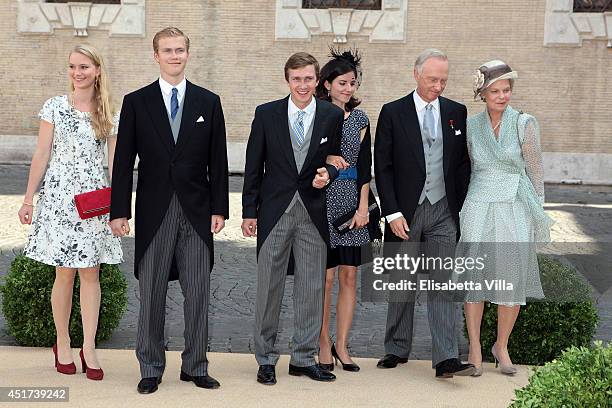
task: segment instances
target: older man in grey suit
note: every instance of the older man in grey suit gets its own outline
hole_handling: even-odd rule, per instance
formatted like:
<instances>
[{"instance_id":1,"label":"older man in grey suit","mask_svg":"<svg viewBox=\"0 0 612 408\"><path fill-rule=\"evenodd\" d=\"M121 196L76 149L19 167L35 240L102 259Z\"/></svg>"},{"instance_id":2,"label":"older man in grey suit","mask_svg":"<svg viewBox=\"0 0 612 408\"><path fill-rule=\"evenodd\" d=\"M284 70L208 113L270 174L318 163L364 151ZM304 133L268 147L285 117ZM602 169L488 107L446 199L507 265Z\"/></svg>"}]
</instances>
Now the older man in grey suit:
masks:
<instances>
[{"instance_id":1,"label":"older man in grey suit","mask_svg":"<svg viewBox=\"0 0 612 408\"><path fill-rule=\"evenodd\" d=\"M417 85L416 90L403 98L384 105L378 120L375 143L375 172L377 188L381 201L382 212L386 217L385 243L400 243L410 239L414 256L445 258L454 255L453 247L458 237L459 219L458 214L466 195L470 174L470 165L465 136L467 111L465 106L440 96L448 79L448 59L442 51L429 49L422 52L415 62L414 75ZM436 371L436 377L447 378L457 375L471 375L475 366L459 362L455 323L455 304L438 291L428 291L428 316L432 339L432 364ZM385 355L378 363L378 368L394 368L399 363L406 363L411 351L413 330L414 298L394 299L389 304L385 340ZM444 271L433 270L434 279Z\"/></svg>"}]
</instances>

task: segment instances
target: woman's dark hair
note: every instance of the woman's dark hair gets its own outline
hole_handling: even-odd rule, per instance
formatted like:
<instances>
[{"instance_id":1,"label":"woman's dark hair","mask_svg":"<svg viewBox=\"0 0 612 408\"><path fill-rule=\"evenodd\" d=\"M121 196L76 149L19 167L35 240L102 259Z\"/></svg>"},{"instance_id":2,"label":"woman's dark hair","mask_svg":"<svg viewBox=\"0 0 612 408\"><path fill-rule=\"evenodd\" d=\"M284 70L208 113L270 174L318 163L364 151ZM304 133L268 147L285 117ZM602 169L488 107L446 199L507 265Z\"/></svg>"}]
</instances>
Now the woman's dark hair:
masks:
<instances>
[{"instance_id":1,"label":"woman's dark hair","mask_svg":"<svg viewBox=\"0 0 612 408\"><path fill-rule=\"evenodd\" d=\"M332 59L324 65L320 72L319 81L316 91L317 98L331 102L331 98L328 91L325 87L325 82L332 83L337 77L345 74L351 72L355 73L355 78L358 83L360 82L360 71L359 67L361 58L356 50L352 50L341 52L330 47ZM350 112L362 102L353 96L352 96L345 106L346 112Z\"/></svg>"}]
</instances>

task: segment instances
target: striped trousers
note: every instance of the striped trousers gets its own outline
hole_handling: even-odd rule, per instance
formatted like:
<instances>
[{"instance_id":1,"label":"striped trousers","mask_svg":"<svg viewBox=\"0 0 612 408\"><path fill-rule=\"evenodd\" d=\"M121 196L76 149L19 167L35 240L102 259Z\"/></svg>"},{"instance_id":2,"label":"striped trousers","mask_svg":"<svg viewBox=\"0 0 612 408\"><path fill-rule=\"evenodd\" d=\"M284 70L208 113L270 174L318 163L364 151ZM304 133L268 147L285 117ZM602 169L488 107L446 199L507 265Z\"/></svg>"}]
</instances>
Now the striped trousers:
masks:
<instances>
[{"instance_id":1,"label":"striped trousers","mask_svg":"<svg viewBox=\"0 0 612 408\"><path fill-rule=\"evenodd\" d=\"M295 263L293 299L294 305L294 330L290 363L299 367L314 365L317 351L322 320L325 270L327 247L302 203L298 200L289 211L283 214L266 239L259 252L257 270L257 289L254 338L256 359L259 365L276 365L280 354L275 345L278 329L280 311L290 254L293 248Z\"/></svg>"},{"instance_id":2,"label":"striped trousers","mask_svg":"<svg viewBox=\"0 0 612 408\"><path fill-rule=\"evenodd\" d=\"M426 257L455 258L456 226L449 210L446 196L432 205L427 198L417 208L410 224L409 240L406 244L409 256L418 257L422 255ZM458 357L458 346L455 328L456 310L456 303L445 294L434 291L427 291L427 305L428 319L432 340L432 367L445 360ZM408 358L411 351L413 332L414 310L414 291L408 294L400 292L392 294L389 301L385 337L385 353ZM447 281L450 275L443 271L429 270L429 278L438 281ZM406 277L405 272L399 276L392 273L389 281L397 281ZM417 273L410 278L417 282Z\"/></svg>"},{"instance_id":3,"label":"striped trousers","mask_svg":"<svg viewBox=\"0 0 612 408\"><path fill-rule=\"evenodd\" d=\"M139 265L139 282L140 304L136 351L142 378L162 376L165 366L164 332L167 286L173 259L178 269L180 285L184 296L185 348L182 354L182 371L193 376L206 375L208 362L206 357L208 330L208 315L210 272L209 249L184 215L177 197L174 195L163 220L155 236L146 251Z\"/></svg>"}]
</instances>

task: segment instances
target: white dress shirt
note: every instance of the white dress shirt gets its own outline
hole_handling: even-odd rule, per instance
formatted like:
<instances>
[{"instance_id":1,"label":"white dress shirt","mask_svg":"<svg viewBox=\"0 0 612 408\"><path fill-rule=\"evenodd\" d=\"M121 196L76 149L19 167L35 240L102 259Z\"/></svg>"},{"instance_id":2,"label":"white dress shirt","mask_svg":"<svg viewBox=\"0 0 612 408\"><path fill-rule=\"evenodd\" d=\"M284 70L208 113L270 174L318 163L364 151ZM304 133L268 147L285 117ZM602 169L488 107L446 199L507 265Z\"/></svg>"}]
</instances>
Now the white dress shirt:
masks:
<instances>
[{"instance_id":1,"label":"white dress shirt","mask_svg":"<svg viewBox=\"0 0 612 408\"><path fill-rule=\"evenodd\" d=\"M413 97L418 118L421 131L423 130L423 125L424 115L426 110L426 106L431 103L432 107L433 107L432 111L434 119L434 126L432 138L434 140L438 137L436 136L440 115L439 99L437 98L433 101L429 103L423 100L418 94L416 89L413 94Z\"/></svg>"},{"instance_id":2,"label":"white dress shirt","mask_svg":"<svg viewBox=\"0 0 612 408\"><path fill-rule=\"evenodd\" d=\"M434 118L434 128L432 137L434 141L437 137L436 134L440 117L440 113L439 98L436 98L433 102L427 102L421 98L415 89L413 93L413 97L415 105L417 115L421 131L422 133L423 127L423 123L426 106L430 103L433 107L432 111ZM394 220L403 216L402 212L396 212L385 217L388 223Z\"/></svg>"},{"instance_id":3,"label":"white dress shirt","mask_svg":"<svg viewBox=\"0 0 612 408\"><path fill-rule=\"evenodd\" d=\"M316 98L313 96L310 103L304 109L300 109L305 112L303 119L304 131L304 135L307 134L312 123L316 112ZM288 116L290 123L292 127L297 119L298 111L300 110L291 99L291 96L289 96L288 111Z\"/></svg>"},{"instance_id":4,"label":"white dress shirt","mask_svg":"<svg viewBox=\"0 0 612 408\"><path fill-rule=\"evenodd\" d=\"M171 105L172 89L177 88L178 92L177 96L179 107L182 105L184 99L186 87L186 78L184 77L180 83L175 86L172 85L160 77L159 80L159 84L162 94L165 106L168 114L168 118L172 117L171 116Z\"/></svg>"}]
</instances>

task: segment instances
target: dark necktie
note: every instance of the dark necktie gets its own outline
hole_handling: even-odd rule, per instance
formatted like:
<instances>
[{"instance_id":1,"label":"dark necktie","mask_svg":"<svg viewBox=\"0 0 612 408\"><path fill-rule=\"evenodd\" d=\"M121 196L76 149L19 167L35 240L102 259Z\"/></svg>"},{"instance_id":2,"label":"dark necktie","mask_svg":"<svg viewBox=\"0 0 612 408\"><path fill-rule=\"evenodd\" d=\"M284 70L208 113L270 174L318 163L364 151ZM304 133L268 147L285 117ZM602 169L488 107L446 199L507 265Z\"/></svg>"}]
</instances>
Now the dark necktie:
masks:
<instances>
[{"instance_id":1,"label":"dark necktie","mask_svg":"<svg viewBox=\"0 0 612 408\"><path fill-rule=\"evenodd\" d=\"M172 88L171 105L171 118L173 122L179 109L178 99L177 94L178 96L178 92L177 88Z\"/></svg>"}]
</instances>

